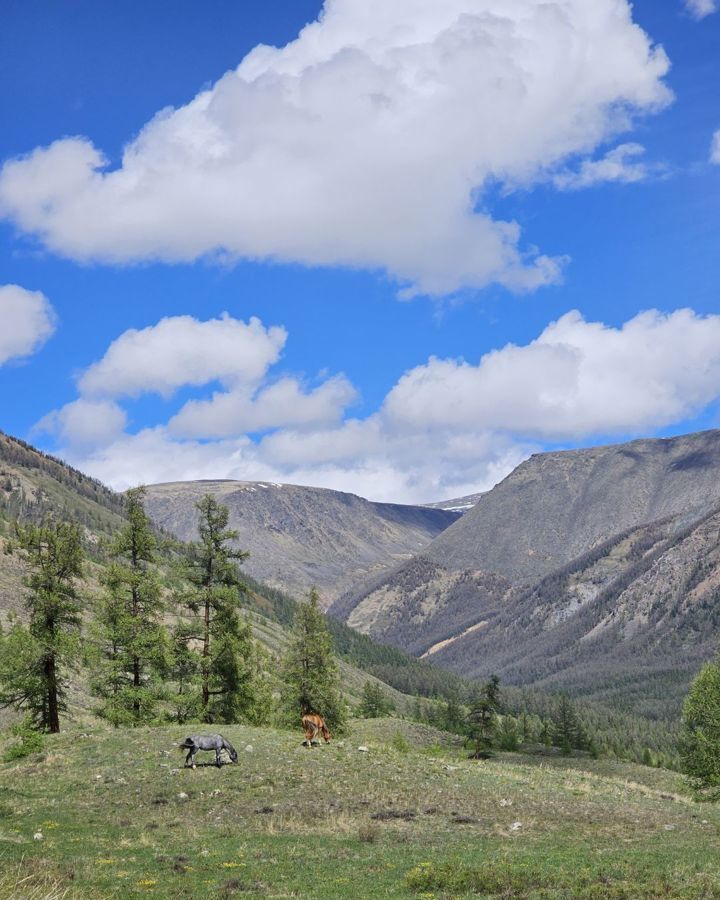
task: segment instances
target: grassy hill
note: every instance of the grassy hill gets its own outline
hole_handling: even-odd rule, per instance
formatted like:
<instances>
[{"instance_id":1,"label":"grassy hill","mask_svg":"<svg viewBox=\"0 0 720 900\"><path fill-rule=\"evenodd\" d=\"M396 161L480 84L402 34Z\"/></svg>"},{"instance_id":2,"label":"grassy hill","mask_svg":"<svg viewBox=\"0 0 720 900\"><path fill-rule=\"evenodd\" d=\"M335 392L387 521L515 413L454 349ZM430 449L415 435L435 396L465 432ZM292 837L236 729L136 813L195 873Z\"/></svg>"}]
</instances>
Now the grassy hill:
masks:
<instances>
[{"instance_id":1,"label":"grassy hill","mask_svg":"<svg viewBox=\"0 0 720 900\"><path fill-rule=\"evenodd\" d=\"M506 755L487 762L468 761L441 732L396 720L355 722L349 738L310 751L300 746L301 733L227 725L223 730L239 750L239 765L184 770L178 745L186 731L177 727L128 731L94 728L49 738L44 753L13 763L0 763L0 899L29 900L155 897L180 898L252 896L320 898L361 897L633 898L720 898L719 807L697 805L686 795L680 778L667 772L614 762Z\"/></svg>"}]
</instances>

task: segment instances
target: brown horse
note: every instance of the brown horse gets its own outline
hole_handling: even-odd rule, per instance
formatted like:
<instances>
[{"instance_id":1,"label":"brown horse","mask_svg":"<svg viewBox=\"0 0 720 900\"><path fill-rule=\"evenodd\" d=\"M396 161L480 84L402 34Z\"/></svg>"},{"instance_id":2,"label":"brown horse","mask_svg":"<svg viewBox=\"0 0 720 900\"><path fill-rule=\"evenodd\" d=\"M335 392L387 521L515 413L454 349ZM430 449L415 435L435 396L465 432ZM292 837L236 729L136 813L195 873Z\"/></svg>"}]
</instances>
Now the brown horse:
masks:
<instances>
[{"instance_id":1,"label":"brown horse","mask_svg":"<svg viewBox=\"0 0 720 900\"><path fill-rule=\"evenodd\" d=\"M303 744L308 747L319 744L317 737L318 733L321 733L326 743L330 742L331 736L323 718L319 715L315 714L307 714L301 717L302 724L305 731L306 739Z\"/></svg>"}]
</instances>

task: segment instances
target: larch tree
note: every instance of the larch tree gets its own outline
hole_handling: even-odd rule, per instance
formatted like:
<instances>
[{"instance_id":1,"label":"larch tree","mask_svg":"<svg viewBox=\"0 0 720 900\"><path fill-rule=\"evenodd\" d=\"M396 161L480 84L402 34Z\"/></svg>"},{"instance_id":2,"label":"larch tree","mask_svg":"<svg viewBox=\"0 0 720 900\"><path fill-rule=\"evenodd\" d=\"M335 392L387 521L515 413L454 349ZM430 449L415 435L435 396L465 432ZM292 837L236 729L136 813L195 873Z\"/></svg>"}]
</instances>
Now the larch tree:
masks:
<instances>
[{"instance_id":1,"label":"larch tree","mask_svg":"<svg viewBox=\"0 0 720 900\"><path fill-rule=\"evenodd\" d=\"M684 771L688 776L700 799L720 801L720 656L715 660L706 664L695 678L683 707L683 730L681 744L681 754Z\"/></svg>"},{"instance_id":2,"label":"larch tree","mask_svg":"<svg viewBox=\"0 0 720 900\"><path fill-rule=\"evenodd\" d=\"M498 713L500 706L500 695L499 680L497 676L493 675L483 688L472 698L467 719L468 734L473 746L472 758L482 759L492 755L498 724Z\"/></svg>"},{"instance_id":3,"label":"larch tree","mask_svg":"<svg viewBox=\"0 0 720 900\"><path fill-rule=\"evenodd\" d=\"M358 710L358 714L364 718L376 718L388 715L395 709L394 704L391 699L387 697L378 683L367 679L364 685Z\"/></svg>"},{"instance_id":4,"label":"larch tree","mask_svg":"<svg viewBox=\"0 0 720 900\"><path fill-rule=\"evenodd\" d=\"M28 592L25 602L29 617L28 625L14 624L0 642L0 705L27 710L36 729L53 733L60 732L60 714L66 709L67 675L80 656L79 636L82 606L76 582L82 576L84 555L80 531L77 525L49 520L40 525L32 524L16 527L18 545L29 569L25 582Z\"/></svg>"},{"instance_id":5,"label":"larch tree","mask_svg":"<svg viewBox=\"0 0 720 900\"><path fill-rule=\"evenodd\" d=\"M238 537L237 532L228 528L229 510L208 494L197 503L199 542L192 547L185 574L190 585L185 601L194 616L194 623L182 630L187 647L197 646L199 687L198 716L204 722L234 722L239 720L260 721L263 717L260 678L260 664L261 652L253 638L250 624L241 611L241 599L244 589L237 565L249 555L229 545Z\"/></svg>"},{"instance_id":6,"label":"larch tree","mask_svg":"<svg viewBox=\"0 0 720 900\"><path fill-rule=\"evenodd\" d=\"M342 696L338 666L333 653L331 636L328 630L325 616L320 607L318 593L313 588L307 602L299 603L295 613L292 636L283 662L282 679L285 685L283 700L284 712L289 723L295 723L304 714L319 714L324 718L331 732L341 732L345 724L347 714L344 700Z\"/></svg>"},{"instance_id":7,"label":"larch tree","mask_svg":"<svg viewBox=\"0 0 720 900\"><path fill-rule=\"evenodd\" d=\"M157 570L157 541L143 504L145 493L143 487L128 491L126 498L127 522L111 542L109 549L110 565L102 579L105 591L98 604L94 634L99 656L92 680L93 692L103 700L98 713L115 725L135 725L152 720L163 691L163 679L169 670L170 658L170 643L162 620L165 610L160 579Z\"/></svg>"}]
</instances>

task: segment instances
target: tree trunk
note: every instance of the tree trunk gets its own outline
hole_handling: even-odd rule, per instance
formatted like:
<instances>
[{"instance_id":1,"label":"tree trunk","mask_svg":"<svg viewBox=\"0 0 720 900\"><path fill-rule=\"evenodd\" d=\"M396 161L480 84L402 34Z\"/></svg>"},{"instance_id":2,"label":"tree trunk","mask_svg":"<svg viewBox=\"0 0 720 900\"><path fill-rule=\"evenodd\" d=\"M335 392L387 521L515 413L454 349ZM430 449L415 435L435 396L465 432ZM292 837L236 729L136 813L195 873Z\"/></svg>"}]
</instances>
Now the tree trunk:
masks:
<instances>
[{"instance_id":1,"label":"tree trunk","mask_svg":"<svg viewBox=\"0 0 720 900\"><path fill-rule=\"evenodd\" d=\"M203 718L207 719L208 713L210 692L209 689L210 664L210 600L208 596L205 602L204 631L203 649L202 656L203 660L202 677L202 696Z\"/></svg>"},{"instance_id":2,"label":"tree trunk","mask_svg":"<svg viewBox=\"0 0 720 900\"><path fill-rule=\"evenodd\" d=\"M54 654L50 654L45 657L44 664L44 672L47 696L47 720L46 724L50 733L59 733L60 729L57 689L57 677L55 665L55 658Z\"/></svg>"}]
</instances>

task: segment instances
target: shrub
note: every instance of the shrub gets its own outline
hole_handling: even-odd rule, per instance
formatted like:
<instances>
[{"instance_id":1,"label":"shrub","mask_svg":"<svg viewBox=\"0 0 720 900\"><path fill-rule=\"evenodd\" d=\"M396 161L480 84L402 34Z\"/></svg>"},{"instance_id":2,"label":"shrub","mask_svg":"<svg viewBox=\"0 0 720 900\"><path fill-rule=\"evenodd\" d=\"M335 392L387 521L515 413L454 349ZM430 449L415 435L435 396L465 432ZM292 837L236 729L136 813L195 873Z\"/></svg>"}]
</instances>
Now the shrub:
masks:
<instances>
[{"instance_id":1,"label":"shrub","mask_svg":"<svg viewBox=\"0 0 720 900\"><path fill-rule=\"evenodd\" d=\"M42 733L34 729L31 722L27 719L11 728L11 733L17 740L7 748L3 756L3 761L8 762L24 758L34 753L40 752L44 749L45 737Z\"/></svg>"}]
</instances>

